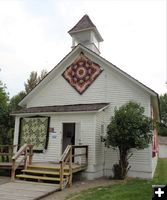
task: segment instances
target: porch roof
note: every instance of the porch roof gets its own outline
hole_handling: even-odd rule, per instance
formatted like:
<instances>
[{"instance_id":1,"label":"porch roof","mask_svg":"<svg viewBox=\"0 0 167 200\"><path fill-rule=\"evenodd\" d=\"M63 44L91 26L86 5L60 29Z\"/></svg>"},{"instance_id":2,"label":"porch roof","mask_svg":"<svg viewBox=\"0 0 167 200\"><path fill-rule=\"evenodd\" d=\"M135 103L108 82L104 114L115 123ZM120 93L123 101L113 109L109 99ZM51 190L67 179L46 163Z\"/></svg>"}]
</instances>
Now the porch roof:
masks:
<instances>
[{"instance_id":1,"label":"porch roof","mask_svg":"<svg viewBox=\"0 0 167 200\"><path fill-rule=\"evenodd\" d=\"M57 112L55 113L67 112L81 112L94 111L98 111L102 109L103 109L109 105L109 103L94 103L92 104L82 104L66 105L61 105L47 106L35 107L25 108L18 111L13 112L12 115L22 114L35 113L50 113Z\"/></svg>"}]
</instances>

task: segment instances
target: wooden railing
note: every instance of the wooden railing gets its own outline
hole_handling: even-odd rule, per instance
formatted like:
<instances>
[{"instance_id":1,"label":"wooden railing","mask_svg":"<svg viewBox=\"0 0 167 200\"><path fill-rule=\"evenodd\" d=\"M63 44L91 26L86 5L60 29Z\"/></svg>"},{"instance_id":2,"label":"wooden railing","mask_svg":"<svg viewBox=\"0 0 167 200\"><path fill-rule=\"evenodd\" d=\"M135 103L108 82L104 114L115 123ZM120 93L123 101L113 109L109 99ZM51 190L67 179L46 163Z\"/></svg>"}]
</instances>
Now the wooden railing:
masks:
<instances>
[{"instance_id":1,"label":"wooden railing","mask_svg":"<svg viewBox=\"0 0 167 200\"><path fill-rule=\"evenodd\" d=\"M16 145L0 145L0 162L11 162L12 160L12 158L14 154L14 148L18 146Z\"/></svg>"},{"instance_id":2,"label":"wooden railing","mask_svg":"<svg viewBox=\"0 0 167 200\"><path fill-rule=\"evenodd\" d=\"M17 168L23 163L24 163L24 169L28 168L27 167L27 164L31 165L32 164L33 150L33 145L29 144L24 144L12 158L12 165L11 180L14 181L15 179L15 173ZM18 159L18 163L16 162ZM22 159L21 157L22 155ZM19 159L20 157L20 161Z\"/></svg>"},{"instance_id":3,"label":"wooden railing","mask_svg":"<svg viewBox=\"0 0 167 200\"><path fill-rule=\"evenodd\" d=\"M73 171L72 166L73 162L75 162L75 157L83 157L83 156L85 157L84 162L85 163L79 163L83 166L87 167L88 163L88 146L86 145L68 145L63 154L62 155L62 156L59 162L60 164L60 189L62 190L64 187L64 171L66 166L69 166L69 177L67 181L68 187L71 187L72 183L72 169ZM85 149L85 151L83 154L82 152L78 154L77 154L75 150L77 149Z\"/></svg>"}]
</instances>

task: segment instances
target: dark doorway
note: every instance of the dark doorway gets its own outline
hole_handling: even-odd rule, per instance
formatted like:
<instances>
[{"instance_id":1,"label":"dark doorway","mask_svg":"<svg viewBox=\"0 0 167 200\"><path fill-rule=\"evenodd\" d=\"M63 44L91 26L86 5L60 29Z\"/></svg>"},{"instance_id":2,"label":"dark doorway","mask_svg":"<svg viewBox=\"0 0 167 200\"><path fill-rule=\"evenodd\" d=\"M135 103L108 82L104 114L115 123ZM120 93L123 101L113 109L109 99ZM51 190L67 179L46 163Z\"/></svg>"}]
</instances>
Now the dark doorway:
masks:
<instances>
[{"instance_id":1,"label":"dark doorway","mask_svg":"<svg viewBox=\"0 0 167 200\"><path fill-rule=\"evenodd\" d=\"M62 149L62 153L63 153L67 146L70 145L75 145L75 123L63 123L63 138Z\"/></svg>"}]
</instances>

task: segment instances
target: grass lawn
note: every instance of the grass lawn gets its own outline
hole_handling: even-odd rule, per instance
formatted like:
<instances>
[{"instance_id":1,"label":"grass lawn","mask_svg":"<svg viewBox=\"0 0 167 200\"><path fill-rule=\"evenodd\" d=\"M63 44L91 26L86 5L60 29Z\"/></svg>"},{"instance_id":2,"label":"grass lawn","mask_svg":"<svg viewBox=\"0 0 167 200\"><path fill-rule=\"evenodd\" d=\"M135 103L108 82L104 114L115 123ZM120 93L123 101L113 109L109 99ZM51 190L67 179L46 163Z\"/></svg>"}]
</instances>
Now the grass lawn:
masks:
<instances>
[{"instance_id":1,"label":"grass lawn","mask_svg":"<svg viewBox=\"0 0 167 200\"><path fill-rule=\"evenodd\" d=\"M151 181L155 184L167 184L167 158L165 159L166 158L162 159L162 158L158 160L158 164L156 170L153 181Z\"/></svg>"},{"instance_id":2,"label":"grass lawn","mask_svg":"<svg viewBox=\"0 0 167 200\"><path fill-rule=\"evenodd\" d=\"M136 179L132 179L125 181L124 180L121 184L117 184L105 187L100 187L92 189L87 190L69 197L66 199L77 200L135 200L150 200L152 197L152 185L157 184L167 184L167 159L159 159L155 175L153 180L152 181Z\"/></svg>"}]
</instances>

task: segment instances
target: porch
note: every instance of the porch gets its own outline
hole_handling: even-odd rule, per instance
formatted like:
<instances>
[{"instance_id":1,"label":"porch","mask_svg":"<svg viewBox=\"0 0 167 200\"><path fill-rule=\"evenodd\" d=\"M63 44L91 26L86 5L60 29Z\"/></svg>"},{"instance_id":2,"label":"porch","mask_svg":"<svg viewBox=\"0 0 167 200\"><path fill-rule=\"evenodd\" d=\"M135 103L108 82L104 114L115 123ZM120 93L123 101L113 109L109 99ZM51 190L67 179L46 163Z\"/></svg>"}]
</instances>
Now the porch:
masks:
<instances>
[{"instance_id":1,"label":"porch","mask_svg":"<svg viewBox=\"0 0 167 200\"><path fill-rule=\"evenodd\" d=\"M33 146L29 144L24 144L14 155L13 150L16 146L0 145L0 157L1 155L0 169L11 169L11 181L20 180L46 183L51 183L55 185L57 189L61 190L68 186L69 188L72 184L73 174L79 172L86 170L88 165L88 145L68 145L61 157L59 162L33 162ZM18 173L18 169L20 169L22 173ZM8 159L4 158L8 156ZM7 162L1 162L3 161L9 161Z\"/></svg>"}]
</instances>

